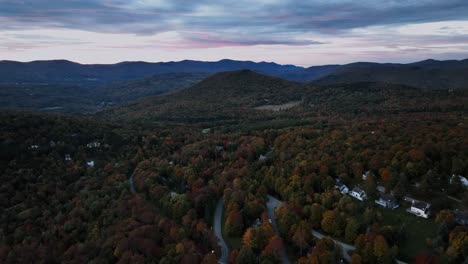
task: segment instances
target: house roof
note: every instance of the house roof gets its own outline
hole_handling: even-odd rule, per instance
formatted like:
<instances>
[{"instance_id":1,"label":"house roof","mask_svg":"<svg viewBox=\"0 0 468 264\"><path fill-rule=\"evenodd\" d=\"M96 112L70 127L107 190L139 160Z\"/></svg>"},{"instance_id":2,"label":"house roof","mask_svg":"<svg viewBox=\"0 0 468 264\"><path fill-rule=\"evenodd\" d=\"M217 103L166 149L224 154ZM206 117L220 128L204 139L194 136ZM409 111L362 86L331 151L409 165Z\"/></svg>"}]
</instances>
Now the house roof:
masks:
<instances>
[{"instance_id":1,"label":"house roof","mask_svg":"<svg viewBox=\"0 0 468 264\"><path fill-rule=\"evenodd\" d=\"M421 201L414 200L412 204L412 207L419 208L417 209L425 210L430 207L430 204L425 202Z\"/></svg>"},{"instance_id":2,"label":"house roof","mask_svg":"<svg viewBox=\"0 0 468 264\"><path fill-rule=\"evenodd\" d=\"M389 194L381 194L380 197L381 200L387 201L395 203L396 202L396 198L393 195Z\"/></svg>"},{"instance_id":3,"label":"house roof","mask_svg":"<svg viewBox=\"0 0 468 264\"><path fill-rule=\"evenodd\" d=\"M336 182L335 186L341 188L342 187L346 187L346 185L340 182Z\"/></svg>"},{"instance_id":4,"label":"house roof","mask_svg":"<svg viewBox=\"0 0 468 264\"><path fill-rule=\"evenodd\" d=\"M358 187L354 187L352 190L353 192L360 193L365 193L365 191Z\"/></svg>"}]
</instances>

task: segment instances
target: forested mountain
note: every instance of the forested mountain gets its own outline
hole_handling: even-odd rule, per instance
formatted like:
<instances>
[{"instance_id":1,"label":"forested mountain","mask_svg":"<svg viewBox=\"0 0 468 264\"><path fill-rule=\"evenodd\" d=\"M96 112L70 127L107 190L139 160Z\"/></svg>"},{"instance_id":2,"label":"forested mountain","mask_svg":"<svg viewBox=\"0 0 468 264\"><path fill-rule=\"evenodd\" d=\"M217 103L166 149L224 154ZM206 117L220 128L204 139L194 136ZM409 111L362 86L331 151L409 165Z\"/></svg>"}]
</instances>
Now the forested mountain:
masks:
<instances>
[{"instance_id":1,"label":"forested mountain","mask_svg":"<svg viewBox=\"0 0 468 264\"><path fill-rule=\"evenodd\" d=\"M416 87L427 89L459 89L468 89L468 59L463 60L443 61L429 60L407 64L390 64L368 63L354 63L338 67L335 71L324 77L314 83L322 85L369 81L374 82L382 82L406 85Z\"/></svg>"},{"instance_id":2,"label":"forested mountain","mask_svg":"<svg viewBox=\"0 0 468 264\"><path fill-rule=\"evenodd\" d=\"M193 61L187 60L176 62L160 62L156 63L142 62L123 62L115 64L101 65L86 65L64 60L56 60L52 61L35 61L26 63L10 61L0 61L0 82L5 83L58 83L63 84L96 85L113 81L137 79L159 74L168 73L213 73L225 71L244 69L248 69L272 75L277 75L304 68L291 65L280 65L275 63L243 61L225 60L214 62Z\"/></svg>"},{"instance_id":3,"label":"forested mountain","mask_svg":"<svg viewBox=\"0 0 468 264\"><path fill-rule=\"evenodd\" d=\"M2 90L1 98L5 104L18 98L25 109L31 99L38 107L61 101L70 107L92 106L98 101L127 105L103 106L101 112L78 116L10 111L0 111L0 263L217 263L222 260L228 263L279 263L288 259L298 263L394 263L398 260L414 263L462 263L467 257L468 229L463 220L468 208L468 190L460 178L468 175L468 104L468 90L413 86L391 82L349 82L326 84L294 82L244 69L217 73L164 73L136 80L126 80L98 86L76 85L71 91L69 83L32 89L28 84L17 84L22 90ZM428 219L409 213L414 205L430 203ZM387 196L399 207L387 208L375 202ZM415 67L439 69L436 62L426 61ZM354 190L364 191L367 198L359 200L350 194ZM85 97L86 101L73 101L75 96ZM346 185L349 193L337 188ZM338 246L332 239L346 244ZM376 66L376 71L389 65Z\"/></svg>"},{"instance_id":4,"label":"forested mountain","mask_svg":"<svg viewBox=\"0 0 468 264\"><path fill-rule=\"evenodd\" d=\"M111 106L119 105L129 103L148 96L153 96L176 91L189 87L205 78L209 74L205 73L165 73L151 76L141 79L122 81L116 81L94 87L68 84L0 84L0 104L3 108L20 109L38 110L50 112L75 113L93 113L107 108Z\"/></svg>"}]
</instances>

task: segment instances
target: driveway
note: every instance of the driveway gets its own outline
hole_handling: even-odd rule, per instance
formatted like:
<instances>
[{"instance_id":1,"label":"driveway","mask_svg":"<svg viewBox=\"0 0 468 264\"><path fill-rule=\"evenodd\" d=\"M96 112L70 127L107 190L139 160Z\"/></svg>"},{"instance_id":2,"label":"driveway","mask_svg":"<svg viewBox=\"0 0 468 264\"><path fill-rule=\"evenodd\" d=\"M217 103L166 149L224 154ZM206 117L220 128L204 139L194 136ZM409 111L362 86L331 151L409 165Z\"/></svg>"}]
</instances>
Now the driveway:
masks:
<instances>
[{"instance_id":1,"label":"driveway","mask_svg":"<svg viewBox=\"0 0 468 264\"><path fill-rule=\"evenodd\" d=\"M281 205L282 202L270 195L267 196L268 200L266 204L269 218L271 219L272 225L274 230L277 236L278 235L279 237L279 231L278 231L276 219L274 211L275 208ZM281 253L281 254L282 263L289 264L290 262L285 249L284 247Z\"/></svg>"},{"instance_id":2,"label":"driveway","mask_svg":"<svg viewBox=\"0 0 468 264\"><path fill-rule=\"evenodd\" d=\"M223 200L224 199L220 198L217 203L215 212L214 217L214 233L218 240L218 245L220 246L221 250L221 255L218 261L219 263L226 264L228 263L229 249L222 235L222 224L223 204Z\"/></svg>"}]
</instances>

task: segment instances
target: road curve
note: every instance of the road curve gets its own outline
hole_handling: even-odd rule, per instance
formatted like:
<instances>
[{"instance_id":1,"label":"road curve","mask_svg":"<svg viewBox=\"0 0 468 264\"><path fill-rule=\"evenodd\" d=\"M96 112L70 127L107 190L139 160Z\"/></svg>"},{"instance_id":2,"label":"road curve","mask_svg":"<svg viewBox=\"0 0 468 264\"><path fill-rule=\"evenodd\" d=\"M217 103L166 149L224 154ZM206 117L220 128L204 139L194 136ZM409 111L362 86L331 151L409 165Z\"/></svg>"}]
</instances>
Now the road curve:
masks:
<instances>
[{"instance_id":1,"label":"road curve","mask_svg":"<svg viewBox=\"0 0 468 264\"><path fill-rule=\"evenodd\" d=\"M218 261L219 263L226 264L228 263L229 249L222 235L222 220L223 204L223 200L224 199L220 198L217 203L215 212L214 217L214 231L215 235L218 239L218 245L220 246L221 250L221 255Z\"/></svg>"},{"instance_id":2,"label":"road curve","mask_svg":"<svg viewBox=\"0 0 468 264\"><path fill-rule=\"evenodd\" d=\"M276 235L280 236L279 233L277 226L276 219L274 211L275 208L281 205L282 202L270 195L267 196L268 200L266 205L267 207L268 215L271 220L273 228L276 234ZM281 253L281 258L283 263L287 264L291 263L286 252L285 248L284 247Z\"/></svg>"},{"instance_id":3,"label":"road curve","mask_svg":"<svg viewBox=\"0 0 468 264\"><path fill-rule=\"evenodd\" d=\"M351 245L342 242L334 239L319 232L314 230L312 230L312 234L315 238L320 239L324 237L328 237L332 239L335 243L341 247L342 251L343 257L346 261L351 262L352 257L349 253L350 251L354 251L355 247ZM269 217L272 219L273 229L274 227L275 232L277 232L276 219L274 213L274 208L278 206L283 202L279 200L270 195L268 195L268 200L267 205ZM399 264L407 264L407 263L400 260L395 260Z\"/></svg>"}]
</instances>

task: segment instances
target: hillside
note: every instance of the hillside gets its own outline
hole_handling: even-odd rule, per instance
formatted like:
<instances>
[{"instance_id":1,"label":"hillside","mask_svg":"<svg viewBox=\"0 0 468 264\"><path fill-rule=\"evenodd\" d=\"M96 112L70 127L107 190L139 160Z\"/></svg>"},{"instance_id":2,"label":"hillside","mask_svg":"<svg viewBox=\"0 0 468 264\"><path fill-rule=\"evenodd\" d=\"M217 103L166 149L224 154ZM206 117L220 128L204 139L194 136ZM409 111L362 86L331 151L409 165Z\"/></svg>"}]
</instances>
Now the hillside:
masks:
<instances>
[{"instance_id":1,"label":"hillside","mask_svg":"<svg viewBox=\"0 0 468 264\"><path fill-rule=\"evenodd\" d=\"M147 120L161 122L199 123L222 122L234 121L239 122L255 122L275 119L304 121L319 116L346 116L352 118L356 116L398 114L421 112L434 113L443 113L453 111L467 112L467 108L464 102L468 96L468 91L427 90L395 83L363 82L329 85L321 85L296 83L264 75L247 70L237 71L218 73L185 90L164 96L148 98L142 101L123 107L118 107L100 114L108 118L120 120Z\"/></svg>"},{"instance_id":2,"label":"hillside","mask_svg":"<svg viewBox=\"0 0 468 264\"><path fill-rule=\"evenodd\" d=\"M463 60L443 61L429 60L407 64L389 64L367 63L354 63L338 67L334 72L314 82L315 84L326 85L359 82L383 82L399 84L427 89L468 89L468 74L468 59Z\"/></svg>"},{"instance_id":3,"label":"hillside","mask_svg":"<svg viewBox=\"0 0 468 264\"><path fill-rule=\"evenodd\" d=\"M245 113L250 111L255 107L263 105L278 104L301 100L302 91L304 88L301 84L277 78L264 75L248 70L240 70L220 73L214 75L189 88L179 92L159 97L153 97L131 105L114 109L105 113L106 116L113 117L119 117L144 118L167 120L214 120L238 118L241 113Z\"/></svg>"},{"instance_id":4,"label":"hillside","mask_svg":"<svg viewBox=\"0 0 468 264\"><path fill-rule=\"evenodd\" d=\"M208 73L169 73L163 74L155 75L141 79L122 81L115 81L109 84L104 84L94 87L66 84L0 84L0 104L3 108L37 110L49 112L74 113L91 113L103 110L111 106L120 105L136 101L147 96L153 96L180 90L187 88L207 77Z\"/></svg>"}]
</instances>

